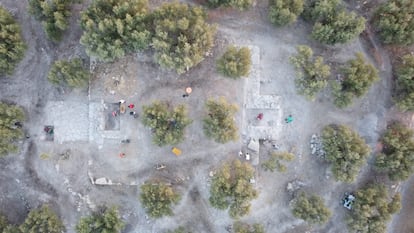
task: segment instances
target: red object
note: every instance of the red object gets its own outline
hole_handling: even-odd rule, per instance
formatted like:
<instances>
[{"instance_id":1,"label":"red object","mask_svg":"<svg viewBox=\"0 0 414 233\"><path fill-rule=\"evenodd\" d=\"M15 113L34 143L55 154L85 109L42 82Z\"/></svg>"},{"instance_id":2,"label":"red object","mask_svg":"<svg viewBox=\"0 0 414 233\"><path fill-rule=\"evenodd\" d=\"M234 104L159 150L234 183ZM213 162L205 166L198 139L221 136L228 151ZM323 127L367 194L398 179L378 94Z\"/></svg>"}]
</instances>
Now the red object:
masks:
<instances>
[{"instance_id":1,"label":"red object","mask_svg":"<svg viewBox=\"0 0 414 233\"><path fill-rule=\"evenodd\" d=\"M257 118L258 120L262 120L263 118L263 113L259 113L261 114L258 114Z\"/></svg>"},{"instance_id":2,"label":"red object","mask_svg":"<svg viewBox=\"0 0 414 233\"><path fill-rule=\"evenodd\" d=\"M131 109L134 108L134 104L130 104L128 107Z\"/></svg>"},{"instance_id":3,"label":"red object","mask_svg":"<svg viewBox=\"0 0 414 233\"><path fill-rule=\"evenodd\" d=\"M124 158L125 157L125 153L120 153L119 156L120 158Z\"/></svg>"},{"instance_id":4,"label":"red object","mask_svg":"<svg viewBox=\"0 0 414 233\"><path fill-rule=\"evenodd\" d=\"M112 114L115 118L117 116L117 112L115 111L113 111Z\"/></svg>"}]
</instances>

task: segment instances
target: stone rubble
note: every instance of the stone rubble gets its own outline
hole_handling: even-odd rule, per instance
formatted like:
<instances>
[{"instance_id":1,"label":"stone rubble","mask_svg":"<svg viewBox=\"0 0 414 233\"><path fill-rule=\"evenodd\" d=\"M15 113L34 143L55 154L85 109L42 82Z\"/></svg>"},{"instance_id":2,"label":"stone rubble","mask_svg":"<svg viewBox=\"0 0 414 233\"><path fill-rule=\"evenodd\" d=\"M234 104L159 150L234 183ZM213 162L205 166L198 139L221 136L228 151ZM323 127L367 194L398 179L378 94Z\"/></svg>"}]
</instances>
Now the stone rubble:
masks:
<instances>
[{"instance_id":1,"label":"stone rubble","mask_svg":"<svg viewBox=\"0 0 414 233\"><path fill-rule=\"evenodd\" d=\"M310 141L310 145L311 153L312 155L316 155L319 158L325 159L325 154L326 154L323 148L322 140L321 139L318 135L314 134L313 134Z\"/></svg>"}]
</instances>

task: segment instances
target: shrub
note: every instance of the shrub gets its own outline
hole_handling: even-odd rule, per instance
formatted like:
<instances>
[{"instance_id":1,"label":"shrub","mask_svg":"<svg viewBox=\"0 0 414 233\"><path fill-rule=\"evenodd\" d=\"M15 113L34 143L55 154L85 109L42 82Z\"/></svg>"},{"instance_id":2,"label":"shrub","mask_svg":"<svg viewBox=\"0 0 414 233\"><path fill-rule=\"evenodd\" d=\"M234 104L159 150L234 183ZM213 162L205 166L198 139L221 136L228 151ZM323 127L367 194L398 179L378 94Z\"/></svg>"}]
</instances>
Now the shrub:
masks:
<instances>
[{"instance_id":1,"label":"shrub","mask_svg":"<svg viewBox=\"0 0 414 233\"><path fill-rule=\"evenodd\" d=\"M238 78L242 76L246 76L249 74L251 67L251 56L250 49L246 47L239 48L239 49L233 46L229 46L226 51L221 58L217 60L217 70L224 75L233 78Z\"/></svg>"},{"instance_id":2,"label":"shrub","mask_svg":"<svg viewBox=\"0 0 414 233\"><path fill-rule=\"evenodd\" d=\"M171 208L172 205L178 203L180 199L180 195L176 193L173 189L165 184L160 182L159 183L151 182L153 183L148 183L141 186L141 191L140 198L142 205L146 208L147 212L151 217L155 218L159 218L166 215L170 216L173 215Z\"/></svg>"},{"instance_id":3,"label":"shrub","mask_svg":"<svg viewBox=\"0 0 414 233\"><path fill-rule=\"evenodd\" d=\"M87 10L82 13L81 18L81 26L84 32L80 40L81 44L85 46L86 51L89 56L96 56L99 60L106 61L112 61L123 56L128 53L142 50L148 47L151 39L151 30L148 29L148 4L147 0L94 0Z\"/></svg>"},{"instance_id":4,"label":"shrub","mask_svg":"<svg viewBox=\"0 0 414 233\"><path fill-rule=\"evenodd\" d=\"M232 7L237 8L241 10L245 10L249 8L252 5L253 1L251 0L208 0L208 3L210 7L218 7L222 6L227 7Z\"/></svg>"},{"instance_id":5,"label":"shrub","mask_svg":"<svg viewBox=\"0 0 414 233\"><path fill-rule=\"evenodd\" d=\"M217 172L213 178L210 190L210 196L209 200L211 205L216 208L224 210L229 208L229 213L232 218L237 218L248 214L250 210L250 201L257 197L258 193L254 188L250 181L254 176L254 170L249 163L243 163L238 160L233 160L235 161L224 163L222 166Z\"/></svg>"},{"instance_id":6,"label":"shrub","mask_svg":"<svg viewBox=\"0 0 414 233\"><path fill-rule=\"evenodd\" d=\"M61 40L64 32L68 26L68 19L71 14L70 10L71 4L76 2L76 0L29 0L29 13L33 15L37 19L42 21L43 26L48 38L56 42Z\"/></svg>"},{"instance_id":7,"label":"shrub","mask_svg":"<svg viewBox=\"0 0 414 233\"><path fill-rule=\"evenodd\" d=\"M89 75L90 77L89 71L84 68L81 60L77 58L68 61L64 60L55 61L52 66L48 74L48 80L52 83L56 85L61 85L65 86L66 85L72 88L83 87L87 85L89 80Z\"/></svg>"},{"instance_id":8,"label":"shrub","mask_svg":"<svg viewBox=\"0 0 414 233\"><path fill-rule=\"evenodd\" d=\"M295 81L298 92L306 97L311 100L313 100L318 92L325 88L327 84L327 80L330 75L330 67L323 62L323 58L319 56L314 58L312 48L302 45L297 47L297 54L289 58L291 62L294 65L297 72L297 77Z\"/></svg>"},{"instance_id":9,"label":"shrub","mask_svg":"<svg viewBox=\"0 0 414 233\"><path fill-rule=\"evenodd\" d=\"M322 138L323 148L326 154L326 160L332 163L331 169L335 178L340 181L348 182L352 182L354 181L370 152L369 147L359 135L351 129L342 125L329 125L324 128L322 132Z\"/></svg>"},{"instance_id":10,"label":"shrub","mask_svg":"<svg viewBox=\"0 0 414 233\"><path fill-rule=\"evenodd\" d=\"M22 138L23 132L19 124L24 120L25 116L23 111L20 107L3 103L0 102L0 157L5 155L9 153L16 152L18 147L15 144L16 140Z\"/></svg>"},{"instance_id":11,"label":"shrub","mask_svg":"<svg viewBox=\"0 0 414 233\"><path fill-rule=\"evenodd\" d=\"M314 21L315 21L312 32L312 37L319 42L331 45L339 43L345 43L358 36L365 28L365 19L353 12L347 12L342 5L339 0L315 0L309 4L305 13L305 17Z\"/></svg>"},{"instance_id":12,"label":"shrub","mask_svg":"<svg viewBox=\"0 0 414 233\"><path fill-rule=\"evenodd\" d=\"M414 2L409 0L389 0L379 6L374 17L374 24L379 32L379 34L382 39L384 43L390 44L394 44L409 45L414 43Z\"/></svg>"},{"instance_id":13,"label":"shrub","mask_svg":"<svg viewBox=\"0 0 414 233\"><path fill-rule=\"evenodd\" d=\"M18 228L10 224L9 223L6 217L1 214L0 215L0 232L5 233L21 233Z\"/></svg>"},{"instance_id":14,"label":"shrub","mask_svg":"<svg viewBox=\"0 0 414 233\"><path fill-rule=\"evenodd\" d=\"M259 224L255 223L257 224L250 225L245 223L239 222L235 222L233 225L234 233L265 233L265 231L263 225Z\"/></svg>"},{"instance_id":15,"label":"shrub","mask_svg":"<svg viewBox=\"0 0 414 233\"><path fill-rule=\"evenodd\" d=\"M46 206L42 206L41 208L30 211L29 215L27 217L24 222L19 228L21 232L28 233L37 233L41 232L56 233L62 233L65 229L60 219L50 208Z\"/></svg>"},{"instance_id":16,"label":"shrub","mask_svg":"<svg viewBox=\"0 0 414 233\"><path fill-rule=\"evenodd\" d=\"M234 140L238 140L238 130L234 119L234 115L238 109L236 105L228 103L224 98L220 98L218 101L211 99L206 102L207 116L203 120L203 126L204 132L206 136L213 139L219 143L225 143Z\"/></svg>"},{"instance_id":17,"label":"shrub","mask_svg":"<svg viewBox=\"0 0 414 233\"><path fill-rule=\"evenodd\" d=\"M319 196L313 195L307 195L302 192L293 200L292 208L292 212L295 217L302 219L311 224L322 224L326 223L329 219L331 215L330 211L325 205L323 201Z\"/></svg>"},{"instance_id":18,"label":"shrub","mask_svg":"<svg viewBox=\"0 0 414 233\"><path fill-rule=\"evenodd\" d=\"M378 233L386 233L387 222L390 220L392 214L396 213L401 207L401 198L399 194L395 195L390 202L388 192L384 185L372 185L358 190L355 194L355 200L352 207L352 211L350 211L347 218L348 228L353 232L369 233L373 232Z\"/></svg>"},{"instance_id":19,"label":"shrub","mask_svg":"<svg viewBox=\"0 0 414 233\"><path fill-rule=\"evenodd\" d=\"M293 154L286 152L271 152L270 154L270 158L262 163L262 166L265 171L269 171L273 172L276 170L280 172L285 172L287 169L285 165L280 162L283 161L291 161L293 160L295 156Z\"/></svg>"},{"instance_id":20,"label":"shrub","mask_svg":"<svg viewBox=\"0 0 414 233\"><path fill-rule=\"evenodd\" d=\"M153 141L156 145L161 146L168 144L173 145L183 141L184 137L184 133L185 127L193 121L187 118L187 111L184 105L180 105L173 109L174 110L169 110L168 104L164 102L155 102L151 105L147 106L143 106L143 124L151 128L153 133Z\"/></svg>"},{"instance_id":21,"label":"shrub","mask_svg":"<svg viewBox=\"0 0 414 233\"><path fill-rule=\"evenodd\" d=\"M344 76L338 87L334 89L334 95L335 97L334 102L336 106L341 107L345 107L352 103L352 99L360 97L364 95L372 85L375 81L379 80L378 73L377 69L371 64L367 64L362 54L363 53L356 53L356 58L348 61L346 66L342 67L342 72Z\"/></svg>"},{"instance_id":22,"label":"shrub","mask_svg":"<svg viewBox=\"0 0 414 233\"><path fill-rule=\"evenodd\" d=\"M21 36L21 31L20 27L6 9L0 6L0 66L0 75L4 75L6 74L11 75L13 72L17 64L23 57L26 49L26 45L23 40Z\"/></svg>"},{"instance_id":23,"label":"shrub","mask_svg":"<svg viewBox=\"0 0 414 233\"><path fill-rule=\"evenodd\" d=\"M199 7L192 7L181 3L176 2L172 3L165 3L154 11L152 15L153 21L153 26L155 29L155 33L152 39L152 46L155 50L155 60L163 67L174 70L178 73L181 74L187 71L192 67L198 64L203 60L206 53L212 48L216 29L212 26L205 22L207 16L204 10Z\"/></svg>"},{"instance_id":24,"label":"shrub","mask_svg":"<svg viewBox=\"0 0 414 233\"><path fill-rule=\"evenodd\" d=\"M101 211L93 213L91 216L83 217L79 222L76 227L76 232L79 233L106 232L104 233L120 233L123 228L125 224L121 219L118 212L117 208L114 207L110 208L103 208Z\"/></svg>"},{"instance_id":25,"label":"shrub","mask_svg":"<svg viewBox=\"0 0 414 233\"><path fill-rule=\"evenodd\" d=\"M403 57L402 62L396 69L396 87L394 91L395 96L394 100L399 109L403 111L414 111L414 55L407 55Z\"/></svg>"},{"instance_id":26,"label":"shrub","mask_svg":"<svg viewBox=\"0 0 414 233\"><path fill-rule=\"evenodd\" d=\"M304 0L272 0L270 1L269 2L269 14L268 16L271 22L272 23L277 26L283 26L295 22L300 14L303 12L304 6Z\"/></svg>"},{"instance_id":27,"label":"shrub","mask_svg":"<svg viewBox=\"0 0 414 233\"><path fill-rule=\"evenodd\" d=\"M377 154L375 162L375 166L379 171L386 172L390 179L396 181L402 181L407 179L414 171L414 143L413 136L414 134L413 130L398 122L393 122L388 126L386 131L380 140L383 146L381 153Z\"/></svg>"}]
</instances>

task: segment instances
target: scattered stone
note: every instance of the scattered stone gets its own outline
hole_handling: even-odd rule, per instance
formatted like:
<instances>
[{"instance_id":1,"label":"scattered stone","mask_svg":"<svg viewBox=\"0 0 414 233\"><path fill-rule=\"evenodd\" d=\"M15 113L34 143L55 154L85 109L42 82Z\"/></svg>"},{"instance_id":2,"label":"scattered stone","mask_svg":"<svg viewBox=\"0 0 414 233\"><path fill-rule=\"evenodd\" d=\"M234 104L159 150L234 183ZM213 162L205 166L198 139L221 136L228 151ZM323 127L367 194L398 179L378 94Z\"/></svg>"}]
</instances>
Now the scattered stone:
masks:
<instances>
[{"instance_id":1,"label":"scattered stone","mask_svg":"<svg viewBox=\"0 0 414 233\"><path fill-rule=\"evenodd\" d=\"M307 185L303 182L299 180L294 180L290 182L287 185L286 190L291 194L292 194L301 188L302 187Z\"/></svg>"},{"instance_id":2,"label":"scattered stone","mask_svg":"<svg viewBox=\"0 0 414 233\"><path fill-rule=\"evenodd\" d=\"M313 134L310 141L311 154L314 155L316 155L318 158L325 159L325 154L326 154L323 148L322 140L321 139L318 135L314 134Z\"/></svg>"}]
</instances>

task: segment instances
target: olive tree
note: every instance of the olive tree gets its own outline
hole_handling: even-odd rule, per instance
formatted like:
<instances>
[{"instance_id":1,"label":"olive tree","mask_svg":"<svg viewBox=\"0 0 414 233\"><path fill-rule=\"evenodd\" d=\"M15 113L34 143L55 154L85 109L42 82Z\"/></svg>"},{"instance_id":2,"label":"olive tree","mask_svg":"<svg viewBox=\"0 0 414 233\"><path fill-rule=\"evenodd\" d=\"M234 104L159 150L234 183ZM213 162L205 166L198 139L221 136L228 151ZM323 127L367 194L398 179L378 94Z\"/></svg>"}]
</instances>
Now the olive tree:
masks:
<instances>
[{"instance_id":1,"label":"olive tree","mask_svg":"<svg viewBox=\"0 0 414 233\"><path fill-rule=\"evenodd\" d=\"M143 115L142 120L144 125L150 127L153 133L153 141L156 145L161 146L168 144L173 145L183 141L184 137L185 128L192 122L187 116L187 111L185 105L179 105L173 109L170 109L169 105L165 102L156 101L150 105L143 105Z\"/></svg>"},{"instance_id":2,"label":"olive tree","mask_svg":"<svg viewBox=\"0 0 414 233\"><path fill-rule=\"evenodd\" d=\"M295 82L299 93L303 95L308 99L313 100L318 92L327 86L327 80L330 75L330 67L324 63L323 58L319 56L315 57L313 56L313 52L311 48L307 46L302 45L297 47L297 54L290 57L290 61L294 66L297 72Z\"/></svg>"},{"instance_id":3,"label":"olive tree","mask_svg":"<svg viewBox=\"0 0 414 233\"><path fill-rule=\"evenodd\" d=\"M192 67L200 63L213 46L215 33L216 31L215 26L209 25L206 21L207 14L202 8L190 6L182 3L174 2L172 3L164 3L159 8L155 9L151 16L152 20L152 24L155 30L154 37L153 35L151 45L155 52L155 59L162 67L175 70L179 74L186 72Z\"/></svg>"},{"instance_id":4,"label":"olive tree","mask_svg":"<svg viewBox=\"0 0 414 233\"><path fill-rule=\"evenodd\" d=\"M305 17L311 20L315 21L311 34L314 39L322 43L330 45L341 43L345 43L360 35L365 28L365 20L362 16L358 16L355 12L348 12L339 0L317 0L315 1L309 1L310 3L305 9Z\"/></svg>"},{"instance_id":5,"label":"olive tree","mask_svg":"<svg viewBox=\"0 0 414 233\"><path fill-rule=\"evenodd\" d=\"M67 28L69 24L68 20L71 14L70 9L72 3L78 2L78 0L29 0L29 11L34 17L42 22L45 31L49 39L57 42L61 40L63 33Z\"/></svg>"},{"instance_id":6,"label":"olive tree","mask_svg":"<svg viewBox=\"0 0 414 233\"><path fill-rule=\"evenodd\" d=\"M390 0L385 2L379 6L373 19L375 25L384 43L390 44L394 44L409 45L414 43L414 1L408 0Z\"/></svg>"},{"instance_id":7,"label":"olive tree","mask_svg":"<svg viewBox=\"0 0 414 233\"><path fill-rule=\"evenodd\" d=\"M18 228L18 227L11 225L8 221L6 217L1 214L0 215L0 232L5 233L22 233Z\"/></svg>"},{"instance_id":8,"label":"olive tree","mask_svg":"<svg viewBox=\"0 0 414 233\"><path fill-rule=\"evenodd\" d=\"M252 5L253 1L254 0L208 0L208 5L211 7L220 7L220 6L237 8L241 10L245 10L249 8Z\"/></svg>"},{"instance_id":9,"label":"olive tree","mask_svg":"<svg viewBox=\"0 0 414 233\"><path fill-rule=\"evenodd\" d=\"M311 224L322 224L326 223L329 219L331 215L331 211L326 207L323 200L319 196L313 195L309 195L302 192L292 201L292 212L295 217L302 219Z\"/></svg>"},{"instance_id":10,"label":"olive tree","mask_svg":"<svg viewBox=\"0 0 414 233\"><path fill-rule=\"evenodd\" d=\"M76 232L79 233L105 232L106 233L120 233L126 224L122 220L116 207L107 208L105 207L89 216L83 217L76 226Z\"/></svg>"},{"instance_id":11,"label":"olive tree","mask_svg":"<svg viewBox=\"0 0 414 233\"><path fill-rule=\"evenodd\" d=\"M38 209L31 210L24 222L19 228L21 232L28 233L37 233L41 232L56 233L62 233L65 229L62 222L59 218L48 206L45 205Z\"/></svg>"},{"instance_id":12,"label":"olive tree","mask_svg":"<svg viewBox=\"0 0 414 233\"><path fill-rule=\"evenodd\" d=\"M242 76L246 76L249 74L251 67L251 53L249 48L245 47L238 48L234 46L229 46L223 55L217 61L217 70L224 75L228 77L234 78L238 78Z\"/></svg>"},{"instance_id":13,"label":"olive tree","mask_svg":"<svg viewBox=\"0 0 414 233\"><path fill-rule=\"evenodd\" d=\"M139 51L147 48L150 43L152 35L149 24L149 12L147 0L93 0L91 5L81 14L81 26L84 31L80 40L81 44L85 46L86 51L89 56L94 56L98 59L104 61L112 61L129 53Z\"/></svg>"},{"instance_id":14,"label":"olive tree","mask_svg":"<svg viewBox=\"0 0 414 233\"><path fill-rule=\"evenodd\" d=\"M249 213L250 209L250 201L257 197L258 193L254 188L250 181L254 178L254 169L250 164L237 160L224 163L214 176L211 184L209 201L212 206L218 209L225 210L229 208L229 213L231 217L236 218L243 216Z\"/></svg>"},{"instance_id":15,"label":"olive tree","mask_svg":"<svg viewBox=\"0 0 414 233\"><path fill-rule=\"evenodd\" d=\"M213 139L219 143L225 143L234 140L238 139L238 129L236 123L234 119L234 115L238 109L237 105L228 103L223 97L216 100L210 99L206 102L207 116L203 120L203 126L204 132L206 136Z\"/></svg>"},{"instance_id":16,"label":"olive tree","mask_svg":"<svg viewBox=\"0 0 414 233\"><path fill-rule=\"evenodd\" d=\"M393 122L388 125L387 129L384 134L379 141L382 143L382 151L376 156L375 163L375 167L380 171L384 172L388 175L391 180L398 181L402 181L408 179L410 175L414 173L414 142L413 137L414 133L411 129L404 125L398 122Z\"/></svg>"},{"instance_id":17,"label":"olive tree","mask_svg":"<svg viewBox=\"0 0 414 233\"><path fill-rule=\"evenodd\" d=\"M361 52L356 54L356 59L349 60L345 66L341 70L343 77L341 81L333 85L334 100L334 104L339 107L345 107L351 104L353 98L358 98L364 95L369 89L375 81L379 80L378 74L378 70L371 64L367 63Z\"/></svg>"},{"instance_id":18,"label":"olive tree","mask_svg":"<svg viewBox=\"0 0 414 233\"><path fill-rule=\"evenodd\" d=\"M149 215L154 218L159 218L163 216L169 216L173 215L173 210L172 212L171 206L178 203L180 199L180 195L173 190L173 188L161 182L150 182L141 186L141 190L140 199L142 204L146 210Z\"/></svg>"},{"instance_id":19,"label":"olive tree","mask_svg":"<svg viewBox=\"0 0 414 233\"><path fill-rule=\"evenodd\" d=\"M0 157L5 155L9 153L15 152L17 151L17 147L15 143L18 139L22 138L23 134L21 127L21 122L25 120L25 115L23 111L20 107L0 102Z\"/></svg>"},{"instance_id":20,"label":"olive tree","mask_svg":"<svg viewBox=\"0 0 414 233\"><path fill-rule=\"evenodd\" d=\"M358 134L351 129L343 125L327 125L322 132L322 139L323 149L325 152L325 159L332 164L331 169L335 178L340 181L348 182L349 183L354 181L362 166L365 162L370 152L370 148Z\"/></svg>"},{"instance_id":21,"label":"olive tree","mask_svg":"<svg viewBox=\"0 0 414 233\"><path fill-rule=\"evenodd\" d=\"M386 186L375 184L357 190L354 195L355 199L352 207L352 211L349 211L347 218L348 227L352 232L369 233L386 233L387 222L391 219L391 215L400 210L401 206L401 197L398 193L390 199Z\"/></svg>"},{"instance_id":22,"label":"olive tree","mask_svg":"<svg viewBox=\"0 0 414 233\"><path fill-rule=\"evenodd\" d=\"M8 75L12 74L17 64L23 57L26 49L26 45L22 38L21 33L20 25L16 22L9 12L2 6L0 6L0 68L0 75Z\"/></svg>"},{"instance_id":23,"label":"olive tree","mask_svg":"<svg viewBox=\"0 0 414 233\"><path fill-rule=\"evenodd\" d=\"M395 74L396 78L396 83L394 91L394 100L399 109L403 111L414 111L414 55L410 54L403 56L401 64L397 66Z\"/></svg>"},{"instance_id":24,"label":"olive tree","mask_svg":"<svg viewBox=\"0 0 414 233\"><path fill-rule=\"evenodd\" d=\"M52 83L56 85L61 85L66 86L66 85L72 88L83 87L87 85L89 80L90 75L89 71L85 68L80 59L76 58L71 60L59 60L54 62L48 74L48 80Z\"/></svg>"},{"instance_id":25,"label":"olive tree","mask_svg":"<svg viewBox=\"0 0 414 233\"><path fill-rule=\"evenodd\" d=\"M304 0L270 0L269 3L269 11L268 16L270 20L271 23L277 26L283 26L295 22L300 14L303 12L304 8Z\"/></svg>"},{"instance_id":26,"label":"olive tree","mask_svg":"<svg viewBox=\"0 0 414 233\"><path fill-rule=\"evenodd\" d=\"M252 225L238 221L234 223L233 226L234 233L265 233L265 231L263 225L256 223Z\"/></svg>"}]
</instances>

